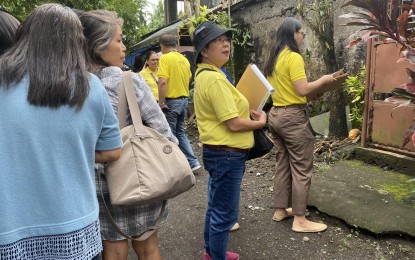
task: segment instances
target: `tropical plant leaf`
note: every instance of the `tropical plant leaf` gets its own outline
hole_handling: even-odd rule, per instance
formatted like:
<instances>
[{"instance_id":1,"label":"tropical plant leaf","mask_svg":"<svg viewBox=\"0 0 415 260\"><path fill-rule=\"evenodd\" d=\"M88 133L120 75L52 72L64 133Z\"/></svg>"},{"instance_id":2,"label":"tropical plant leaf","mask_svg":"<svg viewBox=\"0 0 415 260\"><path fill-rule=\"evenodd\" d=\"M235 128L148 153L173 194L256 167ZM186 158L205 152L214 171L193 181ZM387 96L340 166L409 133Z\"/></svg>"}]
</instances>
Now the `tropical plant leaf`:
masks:
<instances>
[{"instance_id":1,"label":"tropical plant leaf","mask_svg":"<svg viewBox=\"0 0 415 260\"><path fill-rule=\"evenodd\" d=\"M399 40L399 33L397 32L396 21L392 21L388 15L387 8L387 1L383 0L353 0L344 4L342 7L350 5L358 7L370 13L373 16L360 12L357 14L351 14L348 16L354 16L354 20L355 19L359 20L351 23L347 23L347 25L353 25L368 26L364 30L377 30L383 32L393 39L398 38ZM397 42L401 42L400 40Z\"/></svg>"},{"instance_id":2,"label":"tropical plant leaf","mask_svg":"<svg viewBox=\"0 0 415 260\"><path fill-rule=\"evenodd\" d=\"M356 12L349 12L351 13L344 14L339 16L339 18L346 19L363 19L372 20L372 18L368 13Z\"/></svg>"},{"instance_id":3,"label":"tropical plant leaf","mask_svg":"<svg viewBox=\"0 0 415 260\"><path fill-rule=\"evenodd\" d=\"M346 48L350 48L356 45L363 40L361 39L363 38L359 38L355 40L350 42L346 45Z\"/></svg>"},{"instance_id":4,"label":"tropical plant leaf","mask_svg":"<svg viewBox=\"0 0 415 260\"><path fill-rule=\"evenodd\" d=\"M361 98L362 97L358 96L352 100L352 103L355 103L361 99Z\"/></svg>"}]
</instances>

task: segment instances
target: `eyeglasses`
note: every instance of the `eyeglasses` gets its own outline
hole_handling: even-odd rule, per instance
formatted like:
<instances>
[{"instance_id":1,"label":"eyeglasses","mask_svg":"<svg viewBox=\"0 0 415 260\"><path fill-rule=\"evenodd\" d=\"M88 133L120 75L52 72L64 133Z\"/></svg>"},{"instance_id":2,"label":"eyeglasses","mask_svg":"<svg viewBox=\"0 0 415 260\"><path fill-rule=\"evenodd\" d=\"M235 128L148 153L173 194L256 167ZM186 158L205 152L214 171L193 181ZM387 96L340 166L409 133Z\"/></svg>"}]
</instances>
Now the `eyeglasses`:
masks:
<instances>
[{"instance_id":1,"label":"eyeglasses","mask_svg":"<svg viewBox=\"0 0 415 260\"><path fill-rule=\"evenodd\" d=\"M226 40L229 44L230 43L232 42L232 38L228 37L227 37L222 36L218 37L212 40L212 42L217 42L223 44Z\"/></svg>"}]
</instances>

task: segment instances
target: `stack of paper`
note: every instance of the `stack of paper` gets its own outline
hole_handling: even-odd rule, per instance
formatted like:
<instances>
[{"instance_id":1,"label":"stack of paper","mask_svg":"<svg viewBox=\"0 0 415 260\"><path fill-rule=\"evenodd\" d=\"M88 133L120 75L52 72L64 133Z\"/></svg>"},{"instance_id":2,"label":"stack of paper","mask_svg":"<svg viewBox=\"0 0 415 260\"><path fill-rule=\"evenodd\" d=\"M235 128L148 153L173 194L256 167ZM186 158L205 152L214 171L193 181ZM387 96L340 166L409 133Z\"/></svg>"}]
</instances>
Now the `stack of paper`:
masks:
<instances>
[{"instance_id":1,"label":"stack of paper","mask_svg":"<svg viewBox=\"0 0 415 260\"><path fill-rule=\"evenodd\" d=\"M242 93L246 97L249 102L250 110L261 111L270 95L274 92L273 88L255 64L249 64L246 69L242 76L237 84L236 89Z\"/></svg>"}]
</instances>

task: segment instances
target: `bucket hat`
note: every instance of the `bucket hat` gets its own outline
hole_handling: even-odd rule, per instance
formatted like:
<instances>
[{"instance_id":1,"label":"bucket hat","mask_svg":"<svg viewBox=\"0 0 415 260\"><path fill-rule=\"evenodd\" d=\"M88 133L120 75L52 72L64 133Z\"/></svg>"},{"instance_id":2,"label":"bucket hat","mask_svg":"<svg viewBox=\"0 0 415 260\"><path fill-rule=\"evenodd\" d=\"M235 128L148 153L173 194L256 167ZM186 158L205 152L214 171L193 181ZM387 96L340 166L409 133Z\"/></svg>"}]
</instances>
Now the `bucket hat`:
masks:
<instances>
[{"instance_id":1,"label":"bucket hat","mask_svg":"<svg viewBox=\"0 0 415 260\"><path fill-rule=\"evenodd\" d=\"M232 31L229 29L224 29L220 27L215 23L211 21L207 21L198 25L193 33L193 44L195 48L196 52L195 56L195 60L197 60L198 56L203 48L207 46L209 42L210 42L216 38L224 34L229 37L232 37Z\"/></svg>"}]
</instances>

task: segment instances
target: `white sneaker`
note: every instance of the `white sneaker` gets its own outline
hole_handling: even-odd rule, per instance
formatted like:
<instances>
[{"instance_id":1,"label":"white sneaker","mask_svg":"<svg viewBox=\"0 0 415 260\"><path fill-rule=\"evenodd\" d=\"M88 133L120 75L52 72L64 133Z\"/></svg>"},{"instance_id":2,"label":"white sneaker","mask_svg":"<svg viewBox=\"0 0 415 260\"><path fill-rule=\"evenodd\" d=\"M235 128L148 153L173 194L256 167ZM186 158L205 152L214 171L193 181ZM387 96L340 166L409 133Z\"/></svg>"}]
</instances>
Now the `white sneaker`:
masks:
<instances>
[{"instance_id":1,"label":"white sneaker","mask_svg":"<svg viewBox=\"0 0 415 260\"><path fill-rule=\"evenodd\" d=\"M228 231L232 231L230 232L238 230L240 227L241 226L237 223L233 224L235 225Z\"/></svg>"},{"instance_id":2,"label":"white sneaker","mask_svg":"<svg viewBox=\"0 0 415 260\"><path fill-rule=\"evenodd\" d=\"M192 168L191 169L193 172L201 168L201 165L198 165Z\"/></svg>"}]
</instances>

